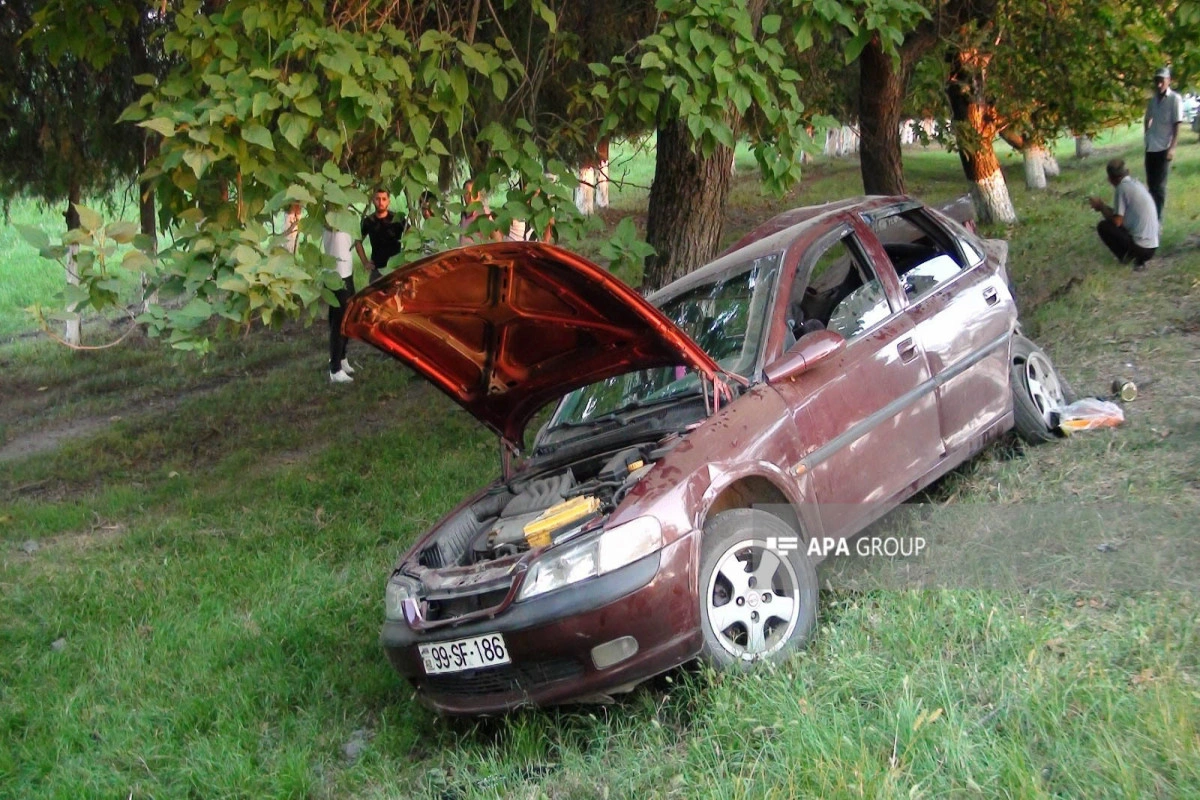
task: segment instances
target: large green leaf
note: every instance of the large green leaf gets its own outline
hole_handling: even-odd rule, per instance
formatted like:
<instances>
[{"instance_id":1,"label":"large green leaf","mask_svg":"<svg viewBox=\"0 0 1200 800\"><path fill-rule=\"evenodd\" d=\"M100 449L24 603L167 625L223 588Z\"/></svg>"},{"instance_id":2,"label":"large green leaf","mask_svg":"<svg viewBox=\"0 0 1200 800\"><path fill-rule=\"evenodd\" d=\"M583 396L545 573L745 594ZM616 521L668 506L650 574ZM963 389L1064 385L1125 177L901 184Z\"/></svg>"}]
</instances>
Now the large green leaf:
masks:
<instances>
[{"instance_id":1,"label":"large green leaf","mask_svg":"<svg viewBox=\"0 0 1200 800\"><path fill-rule=\"evenodd\" d=\"M99 213L87 207L80 204L72 204L79 217L81 227L85 232L93 233L99 230L103 227L103 218Z\"/></svg>"},{"instance_id":2,"label":"large green leaf","mask_svg":"<svg viewBox=\"0 0 1200 800\"><path fill-rule=\"evenodd\" d=\"M246 141L272 151L276 150L270 133L264 126L256 123L242 129L242 138Z\"/></svg>"},{"instance_id":3,"label":"large green leaf","mask_svg":"<svg viewBox=\"0 0 1200 800\"><path fill-rule=\"evenodd\" d=\"M30 225L19 224L16 227L22 238L36 250L41 251L50 247L50 239L47 233L40 228Z\"/></svg>"},{"instance_id":4,"label":"large green leaf","mask_svg":"<svg viewBox=\"0 0 1200 800\"><path fill-rule=\"evenodd\" d=\"M165 137L173 137L175 133L175 125L171 120L163 117L156 117L137 123L139 127L143 127L154 131Z\"/></svg>"}]
</instances>

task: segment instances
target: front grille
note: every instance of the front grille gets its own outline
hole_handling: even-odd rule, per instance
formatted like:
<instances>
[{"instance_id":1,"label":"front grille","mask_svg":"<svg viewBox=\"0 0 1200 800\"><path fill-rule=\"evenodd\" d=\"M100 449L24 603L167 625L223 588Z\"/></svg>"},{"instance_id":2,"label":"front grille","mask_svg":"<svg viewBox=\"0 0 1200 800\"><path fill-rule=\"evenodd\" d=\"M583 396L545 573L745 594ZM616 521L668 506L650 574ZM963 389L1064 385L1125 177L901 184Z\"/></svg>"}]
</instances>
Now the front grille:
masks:
<instances>
[{"instance_id":1,"label":"front grille","mask_svg":"<svg viewBox=\"0 0 1200 800\"><path fill-rule=\"evenodd\" d=\"M585 672L583 666L574 659L565 658L515 665L511 664L459 673L427 676L419 680L421 685L429 693L447 696L478 696L535 690L543 685L580 676Z\"/></svg>"},{"instance_id":2,"label":"front grille","mask_svg":"<svg viewBox=\"0 0 1200 800\"><path fill-rule=\"evenodd\" d=\"M437 621L457 618L480 611L498 607L508 595L510 585L503 588L480 592L475 594L466 594L438 600L429 600L426 605L424 616L427 621Z\"/></svg>"}]
</instances>

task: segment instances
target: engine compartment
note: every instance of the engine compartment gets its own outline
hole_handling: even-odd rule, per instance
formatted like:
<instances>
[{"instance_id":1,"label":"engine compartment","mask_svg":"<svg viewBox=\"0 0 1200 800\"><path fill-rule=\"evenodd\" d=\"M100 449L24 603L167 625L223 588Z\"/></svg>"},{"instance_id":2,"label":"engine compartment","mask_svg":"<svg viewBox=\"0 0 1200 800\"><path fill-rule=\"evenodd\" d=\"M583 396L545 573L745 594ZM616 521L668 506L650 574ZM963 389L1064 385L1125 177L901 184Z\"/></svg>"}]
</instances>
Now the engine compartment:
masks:
<instances>
[{"instance_id":1,"label":"engine compartment","mask_svg":"<svg viewBox=\"0 0 1200 800\"><path fill-rule=\"evenodd\" d=\"M628 492L679 438L672 435L665 440L624 447L615 451L582 458L568 465L518 478L498 485L445 521L432 540L419 552L417 561L423 566L432 569L454 566L467 567L519 555L535 547L542 547L568 540L597 525L616 508Z\"/></svg>"}]
</instances>

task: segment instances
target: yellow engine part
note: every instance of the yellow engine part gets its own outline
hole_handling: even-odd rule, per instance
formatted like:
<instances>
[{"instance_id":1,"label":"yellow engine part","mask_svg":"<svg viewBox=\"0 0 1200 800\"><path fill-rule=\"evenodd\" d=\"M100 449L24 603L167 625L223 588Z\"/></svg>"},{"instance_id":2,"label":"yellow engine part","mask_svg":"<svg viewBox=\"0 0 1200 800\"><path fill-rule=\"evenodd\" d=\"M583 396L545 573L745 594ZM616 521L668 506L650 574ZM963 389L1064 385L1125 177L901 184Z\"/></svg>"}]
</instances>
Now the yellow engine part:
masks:
<instances>
[{"instance_id":1,"label":"yellow engine part","mask_svg":"<svg viewBox=\"0 0 1200 800\"><path fill-rule=\"evenodd\" d=\"M574 522L597 513L600 509L600 500L593 496L582 496L566 500L547 509L535 519L527 524L523 530L526 540L531 547L541 547L549 545L554 532Z\"/></svg>"}]
</instances>

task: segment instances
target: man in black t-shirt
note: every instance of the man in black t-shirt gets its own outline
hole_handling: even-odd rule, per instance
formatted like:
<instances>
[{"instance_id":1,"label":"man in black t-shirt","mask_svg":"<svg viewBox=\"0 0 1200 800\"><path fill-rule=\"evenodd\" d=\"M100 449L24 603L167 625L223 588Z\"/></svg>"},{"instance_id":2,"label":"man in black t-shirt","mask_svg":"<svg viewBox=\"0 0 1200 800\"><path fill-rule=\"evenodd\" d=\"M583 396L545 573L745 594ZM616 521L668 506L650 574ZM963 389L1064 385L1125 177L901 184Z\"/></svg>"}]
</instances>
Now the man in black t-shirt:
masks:
<instances>
[{"instance_id":1,"label":"man in black t-shirt","mask_svg":"<svg viewBox=\"0 0 1200 800\"><path fill-rule=\"evenodd\" d=\"M386 189L377 188L373 194L374 213L363 217L360 229L361 237L355 245L356 251L369 272L369 281L374 282L382 276L381 270L401 249L400 239L406 229L407 221L404 217L397 217L389 210L390 196ZM363 246L363 240L369 240L371 247L371 258L367 258Z\"/></svg>"}]
</instances>

